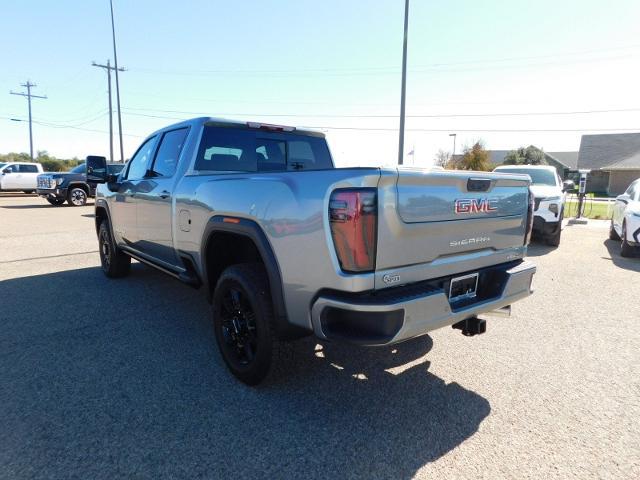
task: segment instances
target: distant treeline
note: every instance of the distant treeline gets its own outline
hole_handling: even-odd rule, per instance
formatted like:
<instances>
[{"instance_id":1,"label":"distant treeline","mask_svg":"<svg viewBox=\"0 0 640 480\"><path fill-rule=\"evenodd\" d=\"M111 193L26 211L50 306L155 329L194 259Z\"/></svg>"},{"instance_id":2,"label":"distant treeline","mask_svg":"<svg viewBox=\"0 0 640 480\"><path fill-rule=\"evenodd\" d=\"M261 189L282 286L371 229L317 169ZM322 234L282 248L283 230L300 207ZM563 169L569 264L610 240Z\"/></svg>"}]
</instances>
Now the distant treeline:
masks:
<instances>
[{"instance_id":1,"label":"distant treeline","mask_svg":"<svg viewBox=\"0 0 640 480\"><path fill-rule=\"evenodd\" d=\"M68 171L84 161L75 157L71 159L59 159L48 154L48 151L37 151L37 157L32 161L28 153L14 153L0 154L0 163L11 162L29 162L34 161L42 164L44 171L55 172L61 172Z\"/></svg>"}]
</instances>

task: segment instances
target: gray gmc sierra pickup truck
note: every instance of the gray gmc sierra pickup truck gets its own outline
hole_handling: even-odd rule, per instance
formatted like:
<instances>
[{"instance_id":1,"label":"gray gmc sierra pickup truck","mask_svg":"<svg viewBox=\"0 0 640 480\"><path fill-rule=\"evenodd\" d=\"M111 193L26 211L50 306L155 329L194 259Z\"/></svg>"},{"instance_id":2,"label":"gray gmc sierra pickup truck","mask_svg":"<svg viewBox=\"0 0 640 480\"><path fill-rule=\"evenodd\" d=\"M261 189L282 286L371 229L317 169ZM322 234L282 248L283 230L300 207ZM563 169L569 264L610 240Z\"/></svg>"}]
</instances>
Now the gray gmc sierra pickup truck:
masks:
<instances>
[{"instance_id":1,"label":"gray gmc sierra pickup truck","mask_svg":"<svg viewBox=\"0 0 640 480\"><path fill-rule=\"evenodd\" d=\"M167 127L148 136L119 175L109 175L104 157L87 157L87 178L98 183L95 211L101 265L108 278L127 275L132 257L205 291L212 304L214 329L221 354L230 371L245 384L258 385L267 375L280 342L311 334L323 339L375 346L403 341L451 324L467 336L485 332L485 323L478 314L504 313L513 302L530 295L535 266L524 260L532 225L533 202L527 175L397 168L335 168L323 134L291 127L201 117Z\"/></svg>"}]
</instances>

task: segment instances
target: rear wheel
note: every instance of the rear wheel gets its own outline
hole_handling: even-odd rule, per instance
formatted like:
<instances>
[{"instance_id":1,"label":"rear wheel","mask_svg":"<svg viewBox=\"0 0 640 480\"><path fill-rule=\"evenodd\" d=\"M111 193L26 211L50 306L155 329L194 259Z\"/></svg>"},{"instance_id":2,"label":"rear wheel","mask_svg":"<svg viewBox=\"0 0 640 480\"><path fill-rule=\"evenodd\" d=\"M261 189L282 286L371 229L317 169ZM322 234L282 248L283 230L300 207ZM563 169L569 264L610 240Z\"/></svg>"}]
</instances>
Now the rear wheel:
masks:
<instances>
[{"instance_id":1,"label":"rear wheel","mask_svg":"<svg viewBox=\"0 0 640 480\"><path fill-rule=\"evenodd\" d=\"M52 198L48 198L46 199L51 205L56 206L61 206L65 201L65 199L63 198L54 197Z\"/></svg>"},{"instance_id":2,"label":"rear wheel","mask_svg":"<svg viewBox=\"0 0 640 480\"><path fill-rule=\"evenodd\" d=\"M213 299L213 317L216 340L221 354L225 363L233 375L247 385L257 385L267 377L271 369L274 357L278 356L280 345L273 328L273 309L266 272L261 264L245 263L228 267L221 275L215 288Z\"/></svg>"},{"instance_id":3,"label":"rear wheel","mask_svg":"<svg viewBox=\"0 0 640 480\"><path fill-rule=\"evenodd\" d=\"M116 246L108 226L108 221L104 220L100 225L98 237L99 239L99 251L102 269L106 276L112 278L117 278L126 276L130 270L131 258Z\"/></svg>"},{"instance_id":4,"label":"rear wheel","mask_svg":"<svg viewBox=\"0 0 640 480\"><path fill-rule=\"evenodd\" d=\"M620 237L615 230L613 222L613 219L611 219L609 231L609 239L612 240L616 241L620 241L621 239Z\"/></svg>"},{"instance_id":5,"label":"rear wheel","mask_svg":"<svg viewBox=\"0 0 640 480\"><path fill-rule=\"evenodd\" d=\"M84 206L87 201L87 194L84 189L78 187L74 187L69 191L68 196L68 201L69 205L74 206Z\"/></svg>"},{"instance_id":6,"label":"rear wheel","mask_svg":"<svg viewBox=\"0 0 640 480\"><path fill-rule=\"evenodd\" d=\"M621 246L621 257L632 257L636 254L638 249L629 244L627 240L627 232L626 223L623 223L622 227Z\"/></svg>"}]
</instances>

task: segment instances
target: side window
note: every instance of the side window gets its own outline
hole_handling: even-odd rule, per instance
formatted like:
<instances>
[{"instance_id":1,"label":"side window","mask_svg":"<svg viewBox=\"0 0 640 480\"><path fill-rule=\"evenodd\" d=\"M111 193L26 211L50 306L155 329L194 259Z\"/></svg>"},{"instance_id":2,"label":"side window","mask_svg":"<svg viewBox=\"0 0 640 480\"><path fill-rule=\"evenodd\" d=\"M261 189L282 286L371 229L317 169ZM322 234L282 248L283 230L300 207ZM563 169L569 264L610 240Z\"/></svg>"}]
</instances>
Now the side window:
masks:
<instances>
[{"instance_id":1,"label":"side window","mask_svg":"<svg viewBox=\"0 0 640 480\"><path fill-rule=\"evenodd\" d=\"M21 164L20 167L20 172L23 173L38 173L38 170L36 165Z\"/></svg>"},{"instance_id":2,"label":"side window","mask_svg":"<svg viewBox=\"0 0 640 480\"><path fill-rule=\"evenodd\" d=\"M171 177L176 171L178 160L188 132L188 127L164 133L152 168L153 172L159 176L166 177Z\"/></svg>"},{"instance_id":3,"label":"side window","mask_svg":"<svg viewBox=\"0 0 640 480\"><path fill-rule=\"evenodd\" d=\"M11 165L7 167L2 171L6 174L12 173L16 173L18 170L18 166L16 165Z\"/></svg>"},{"instance_id":4,"label":"side window","mask_svg":"<svg viewBox=\"0 0 640 480\"><path fill-rule=\"evenodd\" d=\"M139 149L129 163L127 172L125 178L129 180L133 180L142 179L146 174L149 162L157 141L157 137L152 137L145 142Z\"/></svg>"}]
</instances>

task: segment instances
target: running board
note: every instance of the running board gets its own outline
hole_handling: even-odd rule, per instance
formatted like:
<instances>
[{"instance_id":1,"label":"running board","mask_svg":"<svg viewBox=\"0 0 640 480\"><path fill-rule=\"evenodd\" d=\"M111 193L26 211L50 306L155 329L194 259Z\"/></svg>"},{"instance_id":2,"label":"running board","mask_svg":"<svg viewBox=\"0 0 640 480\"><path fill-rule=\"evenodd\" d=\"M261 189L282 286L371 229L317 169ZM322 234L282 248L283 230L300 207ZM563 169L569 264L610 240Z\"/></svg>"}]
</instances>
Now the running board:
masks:
<instances>
[{"instance_id":1,"label":"running board","mask_svg":"<svg viewBox=\"0 0 640 480\"><path fill-rule=\"evenodd\" d=\"M163 265L148 256L136 251L131 251L133 250L129 247L122 248L123 252L137 260L161 271L196 289L201 286L201 281L192 269L178 270L168 266Z\"/></svg>"}]
</instances>

